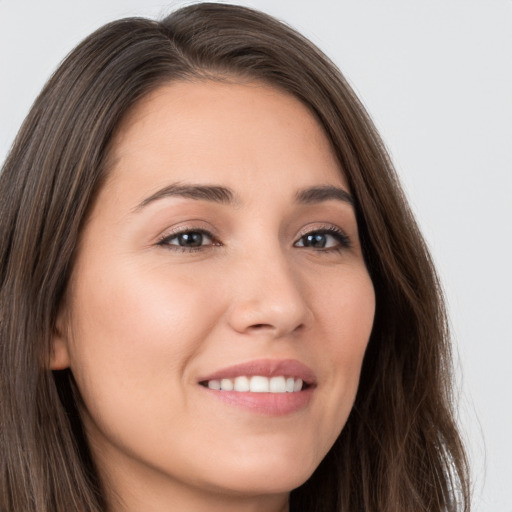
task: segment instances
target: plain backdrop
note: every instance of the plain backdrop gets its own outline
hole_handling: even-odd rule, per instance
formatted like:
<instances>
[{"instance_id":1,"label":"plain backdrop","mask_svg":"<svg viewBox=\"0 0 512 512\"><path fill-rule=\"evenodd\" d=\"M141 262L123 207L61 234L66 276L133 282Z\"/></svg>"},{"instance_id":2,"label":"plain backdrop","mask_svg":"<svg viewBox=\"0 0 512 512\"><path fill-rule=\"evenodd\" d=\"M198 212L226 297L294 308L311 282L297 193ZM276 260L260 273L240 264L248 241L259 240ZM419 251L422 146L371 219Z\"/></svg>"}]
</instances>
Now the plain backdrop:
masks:
<instances>
[{"instance_id":1,"label":"plain backdrop","mask_svg":"<svg viewBox=\"0 0 512 512\"><path fill-rule=\"evenodd\" d=\"M393 157L408 196L433 253L445 287L453 329L458 380L460 421L471 454L474 488L474 510L478 512L512 512L512 295L512 0L245 0L238 2L269 12L303 32L331 57L346 75L375 121ZM0 0L0 164L4 160L18 129L38 91L63 57L84 37L109 20L127 16L159 17L185 2L145 0Z\"/></svg>"}]
</instances>

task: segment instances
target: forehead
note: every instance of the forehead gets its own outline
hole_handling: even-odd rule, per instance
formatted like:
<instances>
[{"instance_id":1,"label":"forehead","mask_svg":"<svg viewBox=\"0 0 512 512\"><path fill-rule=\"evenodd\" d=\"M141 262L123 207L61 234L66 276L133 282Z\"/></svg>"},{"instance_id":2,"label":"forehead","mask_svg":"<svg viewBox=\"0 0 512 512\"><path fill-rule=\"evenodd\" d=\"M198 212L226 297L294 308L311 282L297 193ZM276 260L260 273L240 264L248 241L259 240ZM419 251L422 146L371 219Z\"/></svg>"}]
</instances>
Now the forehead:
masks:
<instances>
[{"instance_id":1,"label":"forehead","mask_svg":"<svg viewBox=\"0 0 512 512\"><path fill-rule=\"evenodd\" d=\"M143 186L150 182L156 188L163 186L168 179L228 183L235 187L247 188L264 175L272 180L293 182L299 180L302 187L321 182L347 186L329 141L317 119L306 106L293 96L263 83L231 83L208 81L179 81L162 86L139 101L122 122L114 138L111 148L111 166L110 181L133 179Z\"/></svg>"}]
</instances>

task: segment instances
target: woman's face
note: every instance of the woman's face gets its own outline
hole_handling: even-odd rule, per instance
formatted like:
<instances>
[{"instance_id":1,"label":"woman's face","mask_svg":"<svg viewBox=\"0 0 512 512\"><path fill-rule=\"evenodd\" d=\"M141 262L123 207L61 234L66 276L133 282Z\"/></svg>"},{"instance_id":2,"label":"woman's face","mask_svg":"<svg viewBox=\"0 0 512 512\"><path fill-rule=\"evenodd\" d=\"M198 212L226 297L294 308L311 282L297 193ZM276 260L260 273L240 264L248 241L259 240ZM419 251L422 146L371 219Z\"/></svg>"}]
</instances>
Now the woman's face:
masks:
<instances>
[{"instance_id":1,"label":"woman's face","mask_svg":"<svg viewBox=\"0 0 512 512\"><path fill-rule=\"evenodd\" d=\"M338 437L351 409L374 316L374 290L362 257L354 209L347 183L319 123L297 99L262 84L201 83L179 82L162 87L140 102L123 123L114 140L109 178L97 197L85 227L54 344L53 368L70 366L82 395L84 424L99 470L114 491L137 510L147 510L167 493L173 504L207 495L233 499L270 496L282 498L309 477Z\"/></svg>"}]
</instances>

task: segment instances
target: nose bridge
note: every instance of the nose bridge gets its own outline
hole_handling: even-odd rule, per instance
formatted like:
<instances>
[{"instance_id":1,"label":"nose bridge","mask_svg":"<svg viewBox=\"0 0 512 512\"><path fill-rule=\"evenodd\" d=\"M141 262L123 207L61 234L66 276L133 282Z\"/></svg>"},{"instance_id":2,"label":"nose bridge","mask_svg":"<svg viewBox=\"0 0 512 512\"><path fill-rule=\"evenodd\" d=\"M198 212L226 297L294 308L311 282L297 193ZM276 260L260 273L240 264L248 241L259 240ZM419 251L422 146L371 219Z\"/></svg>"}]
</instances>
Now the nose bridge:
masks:
<instances>
[{"instance_id":1,"label":"nose bridge","mask_svg":"<svg viewBox=\"0 0 512 512\"><path fill-rule=\"evenodd\" d=\"M237 284L230 314L230 320L233 327L239 332L271 330L275 336L281 336L294 331L306 323L310 313L305 294L305 288L300 275L278 240L268 243L253 245L244 252L245 256L241 259L242 263L237 270Z\"/></svg>"}]
</instances>

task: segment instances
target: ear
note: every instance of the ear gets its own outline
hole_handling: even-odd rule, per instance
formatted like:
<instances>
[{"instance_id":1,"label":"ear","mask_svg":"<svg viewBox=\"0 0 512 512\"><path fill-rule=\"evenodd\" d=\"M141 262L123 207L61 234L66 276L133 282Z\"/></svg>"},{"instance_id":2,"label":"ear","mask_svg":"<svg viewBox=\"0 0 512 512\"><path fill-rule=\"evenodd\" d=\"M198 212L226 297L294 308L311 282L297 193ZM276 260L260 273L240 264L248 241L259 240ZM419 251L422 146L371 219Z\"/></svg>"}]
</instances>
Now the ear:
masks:
<instances>
[{"instance_id":1,"label":"ear","mask_svg":"<svg viewBox=\"0 0 512 512\"><path fill-rule=\"evenodd\" d=\"M51 355L50 360L50 370L63 370L69 367L70 362L67 329L64 320L65 314L61 311L58 316L52 339Z\"/></svg>"}]
</instances>

